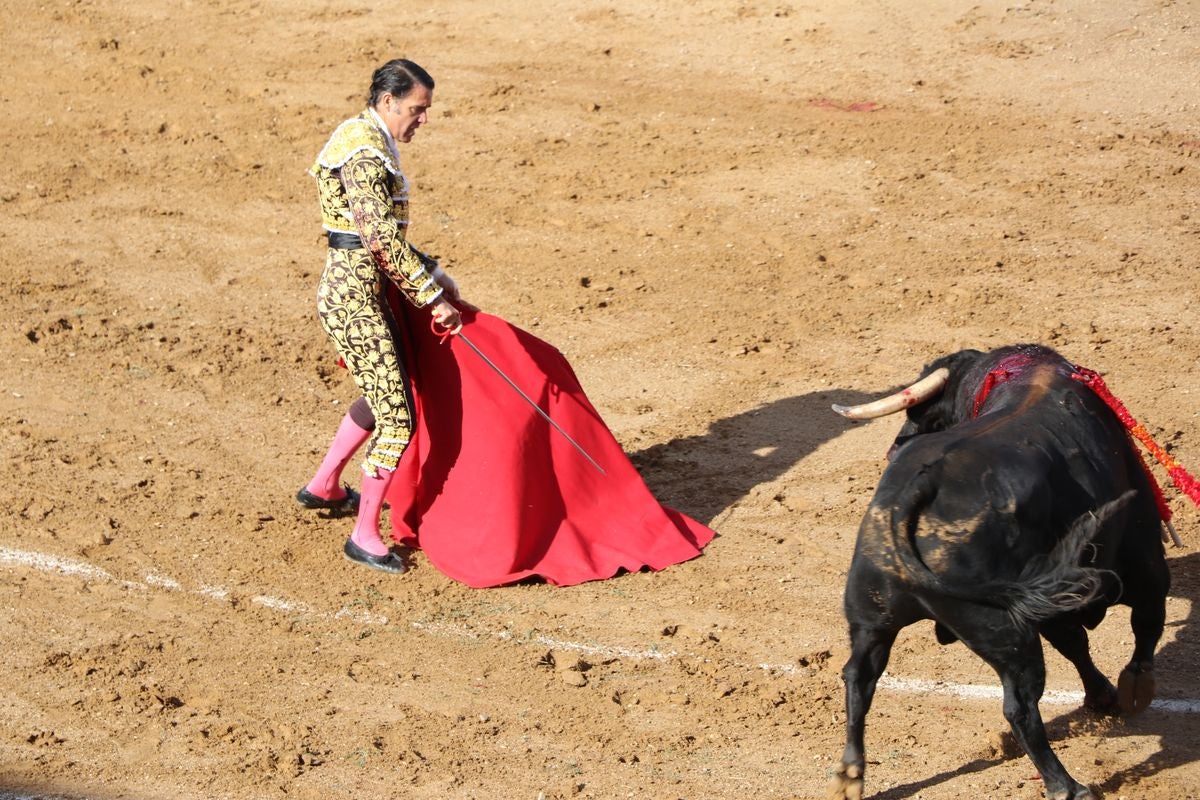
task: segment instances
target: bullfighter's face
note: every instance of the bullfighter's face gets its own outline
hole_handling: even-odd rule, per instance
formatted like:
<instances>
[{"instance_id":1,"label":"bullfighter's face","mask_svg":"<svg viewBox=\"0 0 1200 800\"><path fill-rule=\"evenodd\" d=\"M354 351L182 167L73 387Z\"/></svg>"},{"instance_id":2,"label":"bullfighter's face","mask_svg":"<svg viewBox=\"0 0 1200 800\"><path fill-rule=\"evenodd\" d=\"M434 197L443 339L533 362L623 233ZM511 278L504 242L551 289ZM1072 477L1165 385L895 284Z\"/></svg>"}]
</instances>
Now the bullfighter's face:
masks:
<instances>
[{"instance_id":1,"label":"bullfighter's face","mask_svg":"<svg viewBox=\"0 0 1200 800\"><path fill-rule=\"evenodd\" d=\"M428 113L433 101L432 90L418 83L404 96L399 98L389 93L384 94L377 105L376 110L396 142L407 143L411 141L417 129L428 121Z\"/></svg>"}]
</instances>

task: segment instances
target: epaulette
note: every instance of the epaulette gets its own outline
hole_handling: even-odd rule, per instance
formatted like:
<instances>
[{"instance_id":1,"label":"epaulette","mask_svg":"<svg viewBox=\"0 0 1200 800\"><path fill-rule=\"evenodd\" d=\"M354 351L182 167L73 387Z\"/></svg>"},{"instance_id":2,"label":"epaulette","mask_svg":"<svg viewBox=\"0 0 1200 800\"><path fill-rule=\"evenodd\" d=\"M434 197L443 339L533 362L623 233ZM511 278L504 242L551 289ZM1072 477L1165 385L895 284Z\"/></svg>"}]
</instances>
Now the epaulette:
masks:
<instances>
[{"instance_id":1,"label":"epaulette","mask_svg":"<svg viewBox=\"0 0 1200 800\"><path fill-rule=\"evenodd\" d=\"M339 169L356 153L363 150L368 150L379 158L391 174L396 175L401 174L399 163L389 149L384 134L372 120L365 114L347 120L340 124L318 155L316 161L310 169L309 174L316 176L320 168Z\"/></svg>"}]
</instances>

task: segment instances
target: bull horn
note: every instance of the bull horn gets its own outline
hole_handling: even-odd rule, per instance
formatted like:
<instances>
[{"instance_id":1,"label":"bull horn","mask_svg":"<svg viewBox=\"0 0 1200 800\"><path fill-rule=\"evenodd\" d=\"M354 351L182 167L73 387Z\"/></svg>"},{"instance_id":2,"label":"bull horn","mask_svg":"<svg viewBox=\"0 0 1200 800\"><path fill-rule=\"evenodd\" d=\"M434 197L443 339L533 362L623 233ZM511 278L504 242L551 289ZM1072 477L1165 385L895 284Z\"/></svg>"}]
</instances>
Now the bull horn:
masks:
<instances>
[{"instance_id":1,"label":"bull horn","mask_svg":"<svg viewBox=\"0 0 1200 800\"><path fill-rule=\"evenodd\" d=\"M950 373L948 368L942 367L897 393L871 402L855 406L846 406L835 404L831 407L836 413L853 420L867 420L895 413L923 402L941 392L947 383Z\"/></svg>"}]
</instances>

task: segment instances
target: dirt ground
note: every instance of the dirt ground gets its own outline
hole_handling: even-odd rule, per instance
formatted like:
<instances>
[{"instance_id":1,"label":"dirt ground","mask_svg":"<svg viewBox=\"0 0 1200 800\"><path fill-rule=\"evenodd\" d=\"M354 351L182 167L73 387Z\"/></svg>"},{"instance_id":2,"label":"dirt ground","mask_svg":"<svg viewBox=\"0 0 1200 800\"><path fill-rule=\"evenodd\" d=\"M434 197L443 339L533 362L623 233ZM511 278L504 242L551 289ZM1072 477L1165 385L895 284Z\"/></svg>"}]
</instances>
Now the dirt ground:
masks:
<instances>
[{"instance_id":1,"label":"dirt ground","mask_svg":"<svg viewBox=\"0 0 1200 800\"><path fill-rule=\"evenodd\" d=\"M829 411L830 402L860 402L909 381L927 360L957 349L1039 340L1105 375L1111 388L1185 466L1200 472L1198 12L1191 2L1058 0L809 2L442 0L420 5L308 0L6 1L0 15L1 276L10 295L0 326L0 665L0 798L269 800L275 798L821 798L843 742L841 590L856 531L899 419L851 425ZM324 252L309 164L337 122L359 111L372 68L399 54L416 59L438 79L432 120L401 153L414 188L412 239L443 258L472 300L558 345L657 496L720 532L702 557L667 570L562 589L540 584L474 591L443 577L420 556L407 576L378 576L340 558L349 521L301 512L291 497L315 466L354 391L315 321L315 287ZM1003 751L995 675L960 645L938 648L925 624L903 634L868 723L868 793L874 798L1041 798L1031 762ZM1169 552L1174 582L1158 664L1160 698L1178 701L1125 721L1081 712L1073 671L1051 653L1044 711L1058 753L1074 776L1113 800L1199 798L1200 512L1166 486L1186 548ZM1100 665L1114 677L1132 650L1126 612L1117 609L1092 637Z\"/></svg>"}]
</instances>

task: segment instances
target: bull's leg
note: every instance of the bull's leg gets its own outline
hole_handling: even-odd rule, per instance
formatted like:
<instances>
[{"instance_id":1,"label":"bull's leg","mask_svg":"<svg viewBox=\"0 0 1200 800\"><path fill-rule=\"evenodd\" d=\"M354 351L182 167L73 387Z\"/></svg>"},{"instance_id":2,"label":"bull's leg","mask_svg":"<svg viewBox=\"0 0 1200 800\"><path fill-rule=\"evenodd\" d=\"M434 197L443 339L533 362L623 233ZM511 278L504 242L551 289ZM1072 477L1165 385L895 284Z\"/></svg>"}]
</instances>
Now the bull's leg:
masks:
<instances>
[{"instance_id":1,"label":"bull's leg","mask_svg":"<svg viewBox=\"0 0 1200 800\"><path fill-rule=\"evenodd\" d=\"M1165 598L1160 603L1147 602L1132 606L1131 625L1134 633L1135 643L1133 656L1118 678L1118 695L1121 711L1128 714L1139 713L1149 706L1156 692L1156 682L1154 672L1154 653L1165 625Z\"/></svg>"},{"instance_id":2,"label":"bull's leg","mask_svg":"<svg viewBox=\"0 0 1200 800\"><path fill-rule=\"evenodd\" d=\"M866 716L871 705L878 680L886 667L898 631L851 622L850 626L851 654L843 670L846 696L846 717L847 739L840 766L830 787L829 800L859 800L863 795L863 779L865 764L864 733Z\"/></svg>"},{"instance_id":3,"label":"bull's leg","mask_svg":"<svg viewBox=\"0 0 1200 800\"><path fill-rule=\"evenodd\" d=\"M1084 704L1087 709L1103 713L1114 714L1118 711L1118 691L1095 665L1090 654L1088 634L1081 624L1064 621L1056 621L1052 620L1042 624L1041 633L1053 647L1075 666L1085 690Z\"/></svg>"},{"instance_id":4,"label":"bull's leg","mask_svg":"<svg viewBox=\"0 0 1200 800\"><path fill-rule=\"evenodd\" d=\"M1073 779L1050 747L1038 706L1038 701L1044 689L1044 669L1040 654L1037 658L1039 669L1015 669L1000 675L1004 691L1003 711L1016 737L1042 775L1047 797L1051 800L1094 800L1094 795L1089 789Z\"/></svg>"},{"instance_id":5,"label":"bull's leg","mask_svg":"<svg viewBox=\"0 0 1200 800\"><path fill-rule=\"evenodd\" d=\"M1046 794L1050 800L1095 800L1093 792L1073 779L1050 747L1038 704L1044 690L1045 676L1044 658L1037 632L1015 626L1003 611L976 608L968 619L961 619L955 627L964 643L992 666L1000 677L1004 691L1003 711L1018 741L1043 777Z\"/></svg>"},{"instance_id":6,"label":"bull's leg","mask_svg":"<svg viewBox=\"0 0 1200 800\"><path fill-rule=\"evenodd\" d=\"M1155 694L1154 655L1165 625L1166 601L1170 580L1165 561L1156 551L1155 557L1144 557L1136 561L1133 566L1141 566L1136 572L1130 570L1124 577L1128 595L1123 600L1131 606L1131 627L1135 638L1133 657L1120 674L1118 681L1118 693L1121 710L1125 713L1139 713L1149 706Z\"/></svg>"}]
</instances>

